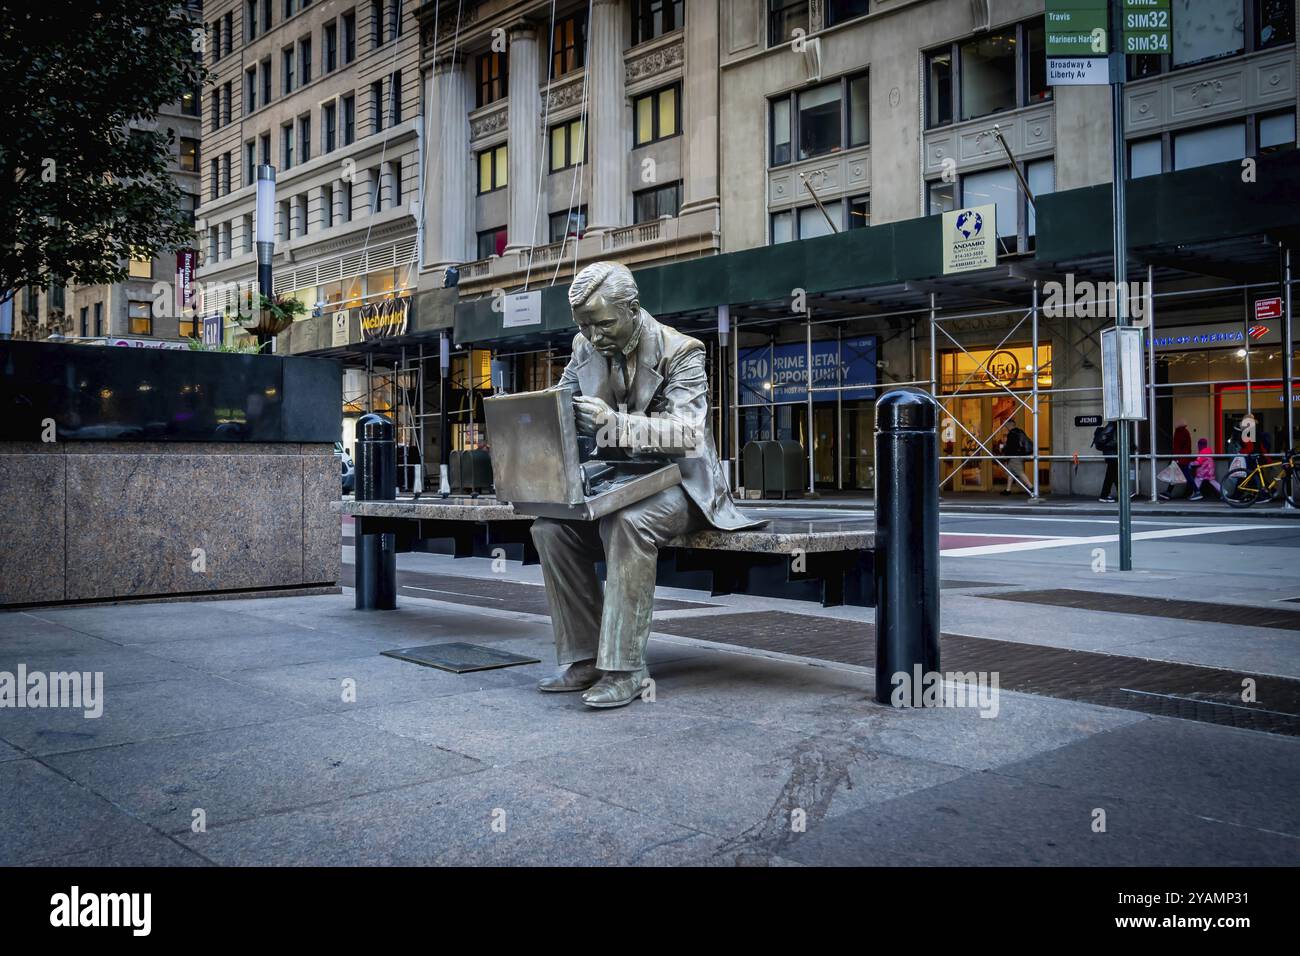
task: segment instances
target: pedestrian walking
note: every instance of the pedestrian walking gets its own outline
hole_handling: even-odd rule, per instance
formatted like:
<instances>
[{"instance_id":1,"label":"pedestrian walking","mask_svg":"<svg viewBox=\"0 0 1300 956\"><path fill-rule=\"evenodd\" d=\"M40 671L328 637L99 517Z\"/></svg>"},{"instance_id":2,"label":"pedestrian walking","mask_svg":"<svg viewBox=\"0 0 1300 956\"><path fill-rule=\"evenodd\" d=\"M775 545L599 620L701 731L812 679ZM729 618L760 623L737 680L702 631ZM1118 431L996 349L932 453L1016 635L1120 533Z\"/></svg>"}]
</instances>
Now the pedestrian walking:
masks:
<instances>
[{"instance_id":1,"label":"pedestrian walking","mask_svg":"<svg viewBox=\"0 0 1300 956\"><path fill-rule=\"evenodd\" d=\"M1012 494L1014 477L1023 477L1025 459L1033 454L1033 443L1025 432L1010 419L1005 423L1009 428L1001 450L1005 458L1004 464L1007 470L1006 488L1000 493L1006 497Z\"/></svg>"},{"instance_id":2,"label":"pedestrian walking","mask_svg":"<svg viewBox=\"0 0 1300 956\"><path fill-rule=\"evenodd\" d=\"M1106 503L1113 503L1117 501L1113 493L1117 482L1117 425L1112 421L1095 429L1092 444L1105 458L1106 468L1099 500Z\"/></svg>"}]
</instances>

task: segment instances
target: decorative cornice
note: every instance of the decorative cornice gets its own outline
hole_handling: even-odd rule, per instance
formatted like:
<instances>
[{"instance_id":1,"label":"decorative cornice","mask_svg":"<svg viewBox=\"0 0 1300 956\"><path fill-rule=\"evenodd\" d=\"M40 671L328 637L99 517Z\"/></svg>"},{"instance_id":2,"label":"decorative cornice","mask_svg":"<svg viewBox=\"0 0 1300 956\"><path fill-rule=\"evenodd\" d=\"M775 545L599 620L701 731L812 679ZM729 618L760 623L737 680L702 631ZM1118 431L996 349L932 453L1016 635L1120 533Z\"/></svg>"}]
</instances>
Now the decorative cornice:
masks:
<instances>
[{"instance_id":1,"label":"decorative cornice","mask_svg":"<svg viewBox=\"0 0 1300 956\"><path fill-rule=\"evenodd\" d=\"M477 115L471 114L470 119L470 140L476 140L490 136L508 127L508 101L502 101L484 108Z\"/></svg>"},{"instance_id":2,"label":"decorative cornice","mask_svg":"<svg viewBox=\"0 0 1300 956\"><path fill-rule=\"evenodd\" d=\"M553 83L544 90L543 105L545 110L549 112L555 112L580 103L582 99L585 71L581 71L575 75L567 77Z\"/></svg>"},{"instance_id":3,"label":"decorative cornice","mask_svg":"<svg viewBox=\"0 0 1300 956\"><path fill-rule=\"evenodd\" d=\"M625 85L629 85L641 79L683 66L684 60L684 39L679 37L676 42L663 46L654 48L625 60Z\"/></svg>"}]
</instances>

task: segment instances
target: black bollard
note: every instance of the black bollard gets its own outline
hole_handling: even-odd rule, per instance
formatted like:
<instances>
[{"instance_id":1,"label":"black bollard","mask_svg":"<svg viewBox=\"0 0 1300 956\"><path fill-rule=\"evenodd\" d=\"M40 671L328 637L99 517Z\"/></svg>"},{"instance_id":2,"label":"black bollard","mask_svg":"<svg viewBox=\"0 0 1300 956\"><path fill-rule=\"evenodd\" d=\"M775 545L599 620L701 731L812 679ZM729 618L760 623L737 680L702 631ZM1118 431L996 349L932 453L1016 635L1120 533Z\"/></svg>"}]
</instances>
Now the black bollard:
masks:
<instances>
[{"instance_id":1,"label":"black bollard","mask_svg":"<svg viewBox=\"0 0 1300 956\"><path fill-rule=\"evenodd\" d=\"M358 420L356 446L356 486L355 496L357 501L377 501L394 500L396 492L396 462L395 431L392 421L371 412ZM355 546L355 605L357 609L384 610L396 608L396 542L393 533L363 534L360 530L368 519L360 517Z\"/></svg>"},{"instance_id":2,"label":"black bollard","mask_svg":"<svg viewBox=\"0 0 1300 956\"><path fill-rule=\"evenodd\" d=\"M876 404L875 566L876 570L876 701L887 705L894 702L895 687L902 687L904 705L920 702L924 675L938 672L940 663L939 502L937 421L940 406L928 393L899 388L883 395ZM894 678L907 675L900 683Z\"/></svg>"}]
</instances>

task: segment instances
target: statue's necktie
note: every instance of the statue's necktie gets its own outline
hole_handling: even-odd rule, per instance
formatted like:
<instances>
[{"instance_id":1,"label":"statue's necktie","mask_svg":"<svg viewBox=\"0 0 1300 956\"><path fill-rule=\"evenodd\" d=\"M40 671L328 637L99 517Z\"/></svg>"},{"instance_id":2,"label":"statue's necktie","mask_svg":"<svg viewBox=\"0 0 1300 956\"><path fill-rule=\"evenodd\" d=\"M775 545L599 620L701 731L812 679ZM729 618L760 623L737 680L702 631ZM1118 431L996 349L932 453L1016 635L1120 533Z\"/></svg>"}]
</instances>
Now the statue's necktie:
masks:
<instances>
[{"instance_id":1,"label":"statue's necktie","mask_svg":"<svg viewBox=\"0 0 1300 956\"><path fill-rule=\"evenodd\" d=\"M615 406L626 405L628 400L628 389L626 359L622 354L616 354L611 361L611 379L613 395L615 402Z\"/></svg>"}]
</instances>

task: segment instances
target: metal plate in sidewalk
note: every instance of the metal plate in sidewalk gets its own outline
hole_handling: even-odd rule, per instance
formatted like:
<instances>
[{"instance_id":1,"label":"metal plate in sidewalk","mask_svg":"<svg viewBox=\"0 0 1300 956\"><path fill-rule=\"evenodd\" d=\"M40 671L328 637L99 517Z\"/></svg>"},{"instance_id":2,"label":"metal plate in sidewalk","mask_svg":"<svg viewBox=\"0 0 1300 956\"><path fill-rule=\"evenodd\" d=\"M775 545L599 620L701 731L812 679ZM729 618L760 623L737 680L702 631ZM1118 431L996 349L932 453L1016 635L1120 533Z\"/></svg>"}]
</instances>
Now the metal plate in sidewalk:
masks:
<instances>
[{"instance_id":1,"label":"metal plate in sidewalk","mask_svg":"<svg viewBox=\"0 0 1300 956\"><path fill-rule=\"evenodd\" d=\"M540 663L539 659L520 655L494 648L460 642L452 642L383 651L382 655L404 661L457 673L463 673L528 664Z\"/></svg>"}]
</instances>

